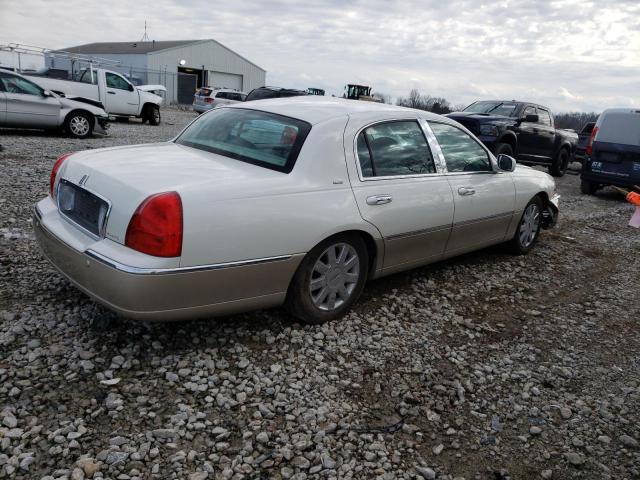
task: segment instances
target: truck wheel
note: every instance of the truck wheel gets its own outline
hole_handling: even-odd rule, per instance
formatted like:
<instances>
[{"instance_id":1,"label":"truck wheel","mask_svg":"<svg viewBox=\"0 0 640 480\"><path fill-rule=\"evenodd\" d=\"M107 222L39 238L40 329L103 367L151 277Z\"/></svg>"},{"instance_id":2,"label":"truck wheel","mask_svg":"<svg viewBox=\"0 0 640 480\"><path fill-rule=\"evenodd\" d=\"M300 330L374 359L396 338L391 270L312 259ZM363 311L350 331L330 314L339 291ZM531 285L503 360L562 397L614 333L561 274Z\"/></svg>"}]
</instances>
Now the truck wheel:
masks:
<instances>
[{"instance_id":1,"label":"truck wheel","mask_svg":"<svg viewBox=\"0 0 640 480\"><path fill-rule=\"evenodd\" d=\"M65 130L71 137L83 139L91 136L94 126L94 117L88 113L80 111L76 112L72 112L66 116L64 124Z\"/></svg>"},{"instance_id":2,"label":"truck wheel","mask_svg":"<svg viewBox=\"0 0 640 480\"><path fill-rule=\"evenodd\" d=\"M590 181L583 179L582 178L580 189L582 194L589 195L594 195L598 189L598 185Z\"/></svg>"},{"instance_id":3,"label":"truck wheel","mask_svg":"<svg viewBox=\"0 0 640 480\"><path fill-rule=\"evenodd\" d=\"M368 255L366 245L359 235L349 233L336 235L320 243L305 256L291 282L285 303L286 308L290 314L306 324L320 324L342 317L351 307L361 294L368 275Z\"/></svg>"},{"instance_id":4,"label":"truck wheel","mask_svg":"<svg viewBox=\"0 0 640 480\"><path fill-rule=\"evenodd\" d=\"M552 176L557 177L561 177L565 174L568 167L569 161L569 153L565 148L561 149L553 163L549 168L549 172Z\"/></svg>"},{"instance_id":5,"label":"truck wheel","mask_svg":"<svg viewBox=\"0 0 640 480\"><path fill-rule=\"evenodd\" d=\"M513 157L514 154L512 146L506 143L497 143L495 149L495 155L496 157L501 154L503 154L508 155Z\"/></svg>"},{"instance_id":6,"label":"truck wheel","mask_svg":"<svg viewBox=\"0 0 640 480\"><path fill-rule=\"evenodd\" d=\"M147 110L146 119L148 120L150 125L156 126L160 124L161 122L161 116L159 107L156 105L148 105Z\"/></svg>"}]
</instances>

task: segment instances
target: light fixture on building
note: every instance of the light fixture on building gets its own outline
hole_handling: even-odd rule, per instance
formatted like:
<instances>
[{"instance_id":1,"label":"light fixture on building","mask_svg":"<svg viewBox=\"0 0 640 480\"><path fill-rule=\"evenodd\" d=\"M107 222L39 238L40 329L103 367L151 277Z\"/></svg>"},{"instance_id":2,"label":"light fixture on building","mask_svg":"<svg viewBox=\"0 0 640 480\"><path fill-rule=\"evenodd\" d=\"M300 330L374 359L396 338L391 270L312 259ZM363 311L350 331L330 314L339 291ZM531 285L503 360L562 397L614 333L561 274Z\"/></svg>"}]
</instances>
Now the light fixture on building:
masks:
<instances>
[{"instance_id":1,"label":"light fixture on building","mask_svg":"<svg viewBox=\"0 0 640 480\"><path fill-rule=\"evenodd\" d=\"M186 60L182 59L179 62L180 65L183 66L186 64Z\"/></svg>"}]
</instances>

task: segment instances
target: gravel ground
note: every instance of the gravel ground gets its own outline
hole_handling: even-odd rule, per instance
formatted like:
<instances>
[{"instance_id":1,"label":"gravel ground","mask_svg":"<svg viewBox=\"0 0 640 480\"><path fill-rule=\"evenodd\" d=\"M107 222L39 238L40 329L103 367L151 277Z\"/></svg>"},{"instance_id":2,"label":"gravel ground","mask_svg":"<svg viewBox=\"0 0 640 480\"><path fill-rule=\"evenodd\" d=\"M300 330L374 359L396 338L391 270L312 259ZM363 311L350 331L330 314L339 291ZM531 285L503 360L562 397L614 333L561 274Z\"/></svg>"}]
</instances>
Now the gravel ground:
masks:
<instances>
[{"instance_id":1,"label":"gravel ground","mask_svg":"<svg viewBox=\"0 0 640 480\"><path fill-rule=\"evenodd\" d=\"M345 319L322 326L300 326L279 309L212 320L170 324L144 324L117 318L72 287L43 260L33 239L30 207L47 193L50 168L58 154L79 149L170 139L194 114L165 108L163 126L113 123L110 137L78 141L41 133L0 131L0 287L0 478L73 479L361 478L498 479L640 478L640 402L639 353L640 233L626 225L633 209L608 189L592 198L580 195L575 171L560 180L562 219L556 229L544 232L537 247L528 256L516 257L494 248L370 283L357 307Z\"/></svg>"}]
</instances>

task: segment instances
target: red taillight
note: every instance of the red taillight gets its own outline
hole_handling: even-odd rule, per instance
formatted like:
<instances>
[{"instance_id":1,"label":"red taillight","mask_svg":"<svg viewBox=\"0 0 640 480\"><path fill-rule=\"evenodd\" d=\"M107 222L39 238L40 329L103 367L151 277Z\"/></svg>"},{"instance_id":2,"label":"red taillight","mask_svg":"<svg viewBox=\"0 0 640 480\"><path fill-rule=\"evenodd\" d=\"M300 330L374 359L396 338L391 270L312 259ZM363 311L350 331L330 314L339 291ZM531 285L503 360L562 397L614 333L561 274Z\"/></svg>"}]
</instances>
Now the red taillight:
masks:
<instances>
[{"instance_id":1,"label":"red taillight","mask_svg":"<svg viewBox=\"0 0 640 480\"><path fill-rule=\"evenodd\" d=\"M210 97L206 97L205 100L205 102L209 104L214 103L214 98Z\"/></svg>"},{"instance_id":2,"label":"red taillight","mask_svg":"<svg viewBox=\"0 0 640 480\"><path fill-rule=\"evenodd\" d=\"M140 252L159 257L176 257L181 255L183 228L183 216L181 198L177 192L166 192L153 195L144 200L137 209L131 219L128 226L125 239L125 245Z\"/></svg>"},{"instance_id":3,"label":"red taillight","mask_svg":"<svg viewBox=\"0 0 640 480\"><path fill-rule=\"evenodd\" d=\"M595 139L597 133L599 129L598 127L594 127L592 131L587 145L585 151L587 155L592 155L593 149L593 143Z\"/></svg>"},{"instance_id":4,"label":"red taillight","mask_svg":"<svg viewBox=\"0 0 640 480\"><path fill-rule=\"evenodd\" d=\"M62 165L67 158L73 154L73 152L67 153L59 157L54 164L50 176L50 195L53 199L55 197L54 190L56 178L59 170Z\"/></svg>"}]
</instances>

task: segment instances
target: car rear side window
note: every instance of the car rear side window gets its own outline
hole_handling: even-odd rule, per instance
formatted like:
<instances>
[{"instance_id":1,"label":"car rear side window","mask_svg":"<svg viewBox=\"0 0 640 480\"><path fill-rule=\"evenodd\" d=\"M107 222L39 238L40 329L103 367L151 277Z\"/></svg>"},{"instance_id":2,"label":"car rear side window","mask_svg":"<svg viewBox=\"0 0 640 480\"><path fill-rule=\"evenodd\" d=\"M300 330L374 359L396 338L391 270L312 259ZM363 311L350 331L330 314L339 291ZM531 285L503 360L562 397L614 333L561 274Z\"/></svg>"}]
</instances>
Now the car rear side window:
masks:
<instances>
[{"instance_id":1,"label":"car rear side window","mask_svg":"<svg viewBox=\"0 0 640 480\"><path fill-rule=\"evenodd\" d=\"M469 172L492 171L491 163L487 152L468 134L464 131L456 127L450 125L439 123L429 123L430 127L436 138L445 158L447 168L449 172Z\"/></svg>"},{"instance_id":2,"label":"car rear side window","mask_svg":"<svg viewBox=\"0 0 640 480\"><path fill-rule=\"evenodd\" d=\"M176 143L211 152L263 167L286 173L291 171L311 127L309 123L296 119L258 110L231 108L219 108L212 111L194 122L181 134Z\"/></svg>"},{"instance_id":3,"label":"car rear side window","mask_svg":"<svg viewBox=\"0 0 640 480\"><path fill-rule=\"evenodd\" d=\"M357 152L363 177L375 177L398 176L435 173L435 164L422 130L416 121L395 121L378 124L370 127L359 134L357 141Z\"/></svg>"}]
</instances>

